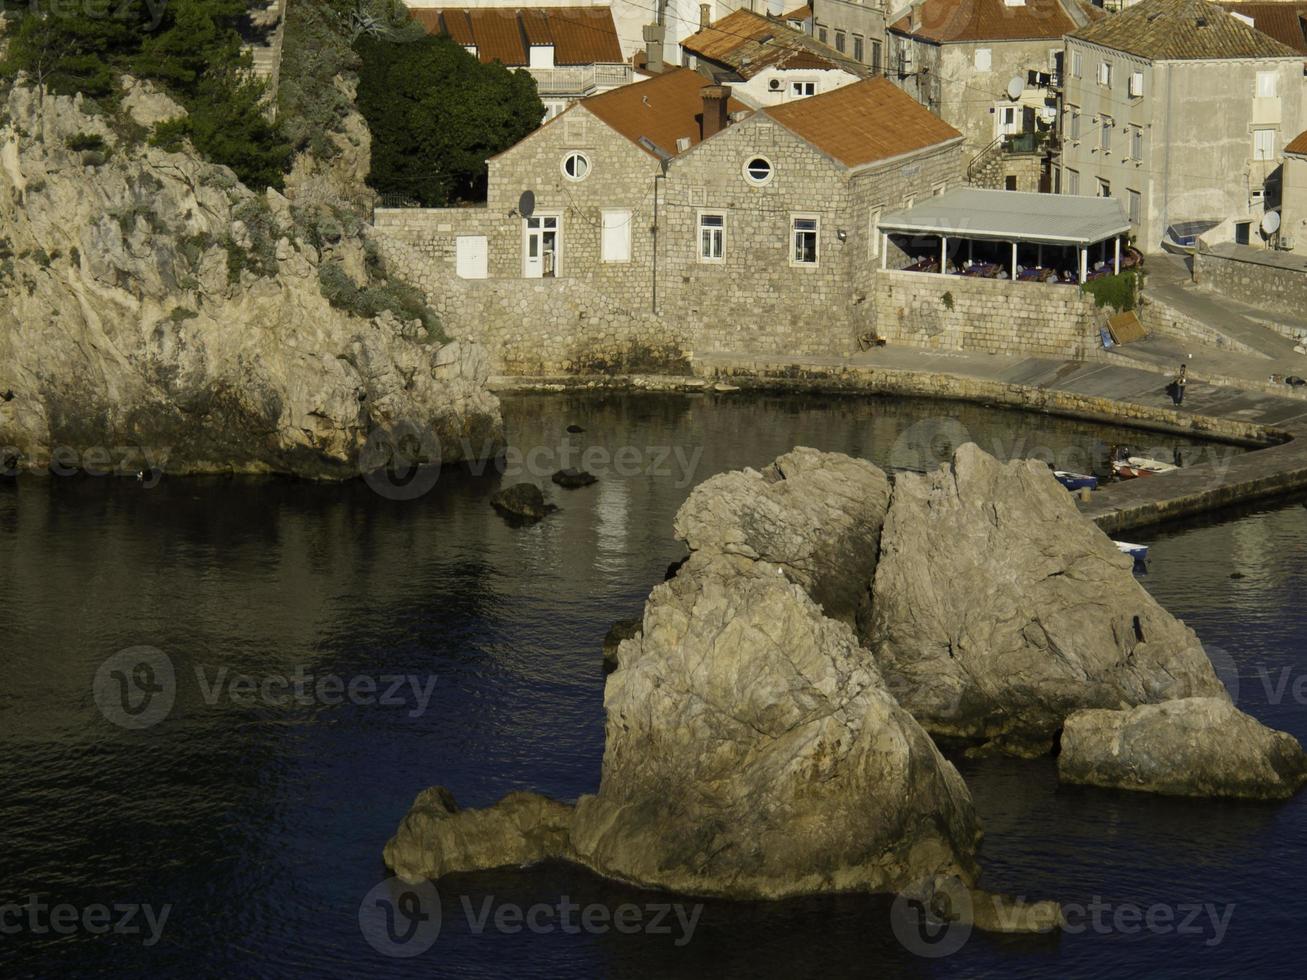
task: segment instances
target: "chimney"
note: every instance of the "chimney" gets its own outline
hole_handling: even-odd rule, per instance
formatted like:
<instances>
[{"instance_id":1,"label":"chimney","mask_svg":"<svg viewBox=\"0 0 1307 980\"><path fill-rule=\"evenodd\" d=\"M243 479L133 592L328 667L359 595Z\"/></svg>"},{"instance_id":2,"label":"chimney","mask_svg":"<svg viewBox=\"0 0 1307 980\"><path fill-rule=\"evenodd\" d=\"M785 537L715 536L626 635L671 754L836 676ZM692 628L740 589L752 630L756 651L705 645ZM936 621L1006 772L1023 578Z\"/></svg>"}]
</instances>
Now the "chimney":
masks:
<instances>
[{"instance_id":1,"label":"chimney","mask_svg":"<svg viewBox=\"0 0 1307 980\"><path fill-rule=\"evenodd\" d=\"M921 26L921 8L925 0L912 0L910 7L910 31L915 32L919 30Z\"/></svg>"},{"instance_id":2,"label":"chimney","mask_svg":"<svg viewBox=\"0 0 1307 980\"><path fill-rule=\"evenodd\" d=\"M711 4L702 2L699 6L699 29L702 30L710 26L711 20Z\"/></svg>"},{"instance_id":3,"label":"chimney","mask_svg":"<svg viewBox=\"0 0 1307 980\"><path fill-rule=\"evenodd\" d=\"M731 90L729 86L717 84L704 86L700 91L703 104L701 138L706 140L729 125L728 106Z\"/></svg>"},{"instance_id":4,"label":"chimney","mask_svg":"<svg viewBox=\"0 0 1307 980\"><path fill-rule=\"evenodd\" d=\"M660 74L664 69L664 48L665 28L659 24L648 24L643 26L643 37L646 45L647 69L652 74Z\"/></svg>"}]
</instances>

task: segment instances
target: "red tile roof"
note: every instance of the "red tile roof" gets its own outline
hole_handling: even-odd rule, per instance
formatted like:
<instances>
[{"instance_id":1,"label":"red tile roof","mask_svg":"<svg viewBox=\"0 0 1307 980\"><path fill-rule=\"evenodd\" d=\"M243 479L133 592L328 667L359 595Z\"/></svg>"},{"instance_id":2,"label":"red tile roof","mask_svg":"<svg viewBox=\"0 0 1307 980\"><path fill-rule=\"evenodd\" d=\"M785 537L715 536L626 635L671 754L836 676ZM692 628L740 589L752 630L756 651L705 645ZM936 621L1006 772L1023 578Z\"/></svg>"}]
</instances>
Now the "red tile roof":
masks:
<instances>
[{"instance_id":1,"label":"red tile roof","mask_svg":"<svg viewBox=\"0 0 1307 980\"><path fill-rule=\"evenodd\" d=\"M740 8L683 40L681 44L685 50L702 59L729 68L746 81L768 67L806 69L843 69L862 78L870 73L866 67L826 46L810 36L789 27L782 21L766 17Z\"/></svg>"},{"instance_id":2,"label":"red tile roof","mask_svg":"<svg viewBox=\"0 0 1307 980\"><path fill-rule=\"evenodd\" d=\"M875 78L848 85L827 93L761 110L786 128L847 167L855 167L937 145L961 137L961 133L925 108L887 79Z\"/></svg>"},{"instance_id":3,"label":"red tile roof","mask_svg":"<svg viewBox=\"0 0 1307 980\"><path fill-rule=\"evenodd\" d=\"M1307 54L1307 4L1279 1L1281 2L1221 2L1220 6L1232 13L1239 14L1252 18L1256 29L1303 54Z\"/></svg>"},{"instance_id":4,"label":"red tile roof","mask_svg":"<svg viewBox=\"0 0 1307 980\"><path fill-rule=\"evenodd\" d=\"M1220 7L1205 0L1144 0L1068 36L1153 60L1203 60L1288 58L1297 54L1293 49L1235 18Z\"/></svg>"},{"instance_id":5,"label":"red tile roof","mask_svg":"<svg viewBox=\"0 0 1307 980\"><path fill-rule=\"evenodd\" d=\"M560 66L586 65L600 63L620 63L624 61L610 7L591 6L587 7L560 7L412 9L408 14L429 33L447 35L460 45L475 46L481 62L499 61L508 67L526 67L529 63L529 45L554 45L554 64Z\"/></svg>"},{"instance_id":6,"label":"red tile roof","mask_svg":"<svg viewBox=\"0 0 1307 980\"><path fill-rule=\"evenodd\" d=\"M643 138L671 157L677 154L677 139L688 138L692 146L700 142L703 101L699 90L714 83L688 68L678 68L644 81L620 87L583 100L579 103L613 129L655 156L659 155L641 142ZM732 97L727 104L730 112L747 111L748 107Z\"/></svg>"},{"instance_id":7,"label":"red tile roof","mask_svg":"<svg viewBox=\"0 0 1307 980\"><path fill-rule=\"evenodd\" d=\"M1032 39L1059 39L1079 26L1058 0L1027 0L1021 5L1009 5L1002 0L926 0L919 9L918 29L911 29L911 16L906 16L889 26L892 31L935 42L994 41ZM1081 2L1079 8L1088 20L1100 15L1098 9Z\"/></svg>"},{"instance_id":8,"label":"red tile roof","mask_svg":"<svg viewBox=\"0 0 1307 980\"><path fill-rule=\"evenodd\" d=\"M1307 155L1307 130L1297 136L1284 147L1284 152L1299 155Z\"/></svg>"}]
</instances>

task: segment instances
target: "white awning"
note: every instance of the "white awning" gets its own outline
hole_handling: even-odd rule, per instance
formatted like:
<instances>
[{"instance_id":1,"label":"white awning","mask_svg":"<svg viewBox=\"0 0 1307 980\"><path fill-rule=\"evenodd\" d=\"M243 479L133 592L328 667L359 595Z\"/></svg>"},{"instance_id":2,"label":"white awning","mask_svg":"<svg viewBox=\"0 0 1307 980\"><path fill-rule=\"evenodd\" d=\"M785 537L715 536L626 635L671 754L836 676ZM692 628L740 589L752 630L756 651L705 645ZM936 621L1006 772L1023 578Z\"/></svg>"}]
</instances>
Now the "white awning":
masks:
<instances>
[{"instance_id":1,"label":"white awning","mask_svg":"<svg viewBox=\"0 0 1307 980\"><path fill-rule=\"evenodd\" d=\"M1132 229L1118 200L1107 198L963 188L929 198L909 208L886 213L880 218L879 229L887 233L937 236L1064 245L1090 245L1128 233Z\"/></svg>"}]
</instances>

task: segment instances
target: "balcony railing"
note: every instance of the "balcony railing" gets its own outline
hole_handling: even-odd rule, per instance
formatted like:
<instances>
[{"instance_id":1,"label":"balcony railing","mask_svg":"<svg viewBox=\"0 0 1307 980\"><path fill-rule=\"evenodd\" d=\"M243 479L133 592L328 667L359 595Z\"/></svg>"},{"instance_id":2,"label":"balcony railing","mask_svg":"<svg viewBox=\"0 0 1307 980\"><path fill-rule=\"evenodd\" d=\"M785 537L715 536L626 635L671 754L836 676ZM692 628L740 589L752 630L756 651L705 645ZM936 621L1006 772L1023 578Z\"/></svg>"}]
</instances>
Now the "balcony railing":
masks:
<instances>
[{"instance_id":1,"label":"balcony railing","mask_svg":"<svg viewBox=\"0 0 1307 980\"><path fill-rule=\"evenodd\" d=\"M633 81L633 68L626 64L596 64L587 66L544 68L529 68L528 70L537 82L538 91L541 96L565 96L580 97L593 94L598 91L627 84Z\"/></svg>"}]
</instances>

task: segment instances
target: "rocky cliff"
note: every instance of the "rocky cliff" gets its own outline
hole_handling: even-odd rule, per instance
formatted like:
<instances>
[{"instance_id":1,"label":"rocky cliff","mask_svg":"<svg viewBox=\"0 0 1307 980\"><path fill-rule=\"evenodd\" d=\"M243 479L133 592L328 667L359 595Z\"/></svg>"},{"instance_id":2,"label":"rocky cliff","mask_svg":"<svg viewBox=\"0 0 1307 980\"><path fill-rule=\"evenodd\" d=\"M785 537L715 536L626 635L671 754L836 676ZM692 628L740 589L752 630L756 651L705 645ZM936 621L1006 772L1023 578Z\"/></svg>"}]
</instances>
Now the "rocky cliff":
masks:
<instances>
[{"instance_id":1,"label":"rocky cliff","mask_svg":"<svg viewBox=\"0 0 1307 980\"><path fill-rule=\"evenodd\" d=\"M184 111L148 86L125 79L121 109L110 113L78 98L43 96L21 82L8 93L0 144L0 465L41 472L52 464L73 468L92 454L102 469L132 471L152 467L167 472L281 472L321 478L349 477L386 459L370 451L387 432L418 432L425 457L450 461L493 453L503 444L498 401L485 390L486 359L476 346L444 343L438 323L402 284L391 281L358 216L329 202L340 191L314 196L311 176L297 175L296 200L243 187L229 169L203 162L185 145L167 148L148 143L149 128Z\"/></svg>"}]
</instances>

